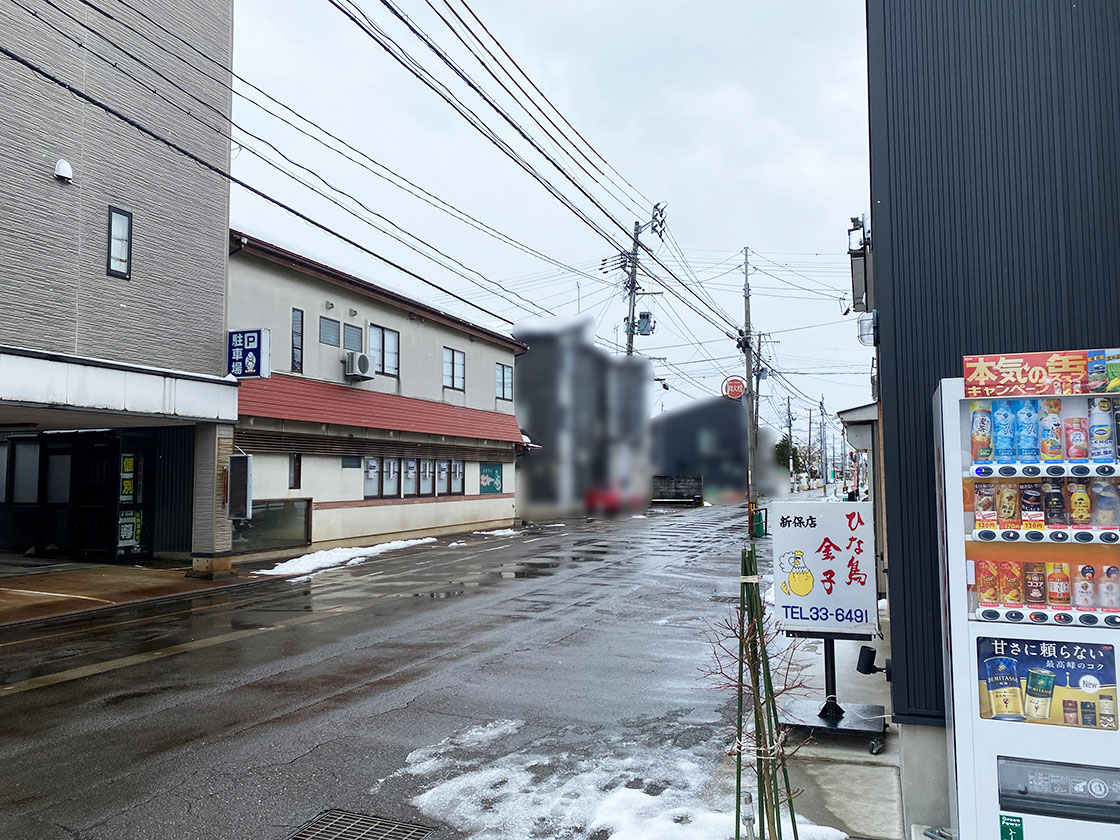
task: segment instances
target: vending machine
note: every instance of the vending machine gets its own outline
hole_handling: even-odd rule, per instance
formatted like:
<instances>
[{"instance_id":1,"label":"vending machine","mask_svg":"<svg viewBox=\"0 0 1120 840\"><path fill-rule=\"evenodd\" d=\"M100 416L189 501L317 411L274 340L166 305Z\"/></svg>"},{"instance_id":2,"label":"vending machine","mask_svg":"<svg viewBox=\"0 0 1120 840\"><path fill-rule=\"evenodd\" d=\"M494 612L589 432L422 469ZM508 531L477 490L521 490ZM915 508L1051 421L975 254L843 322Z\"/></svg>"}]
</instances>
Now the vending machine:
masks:
<instances>
[{"instance_id":1,"label":"vending machine","mask_svg":"<svg viewBox=\"0 0 1120 840\"><path fill-rule=\"evenodd\" d=\"M934 401L940 532L947 717L953 826L962 840L1049 840L1071 836L1083 840L1120 839L1120 734L1118 730L1116 645L1120 640L1120 496L1116 442L1120 393L1109 394L1102 351L966 357L963 379L942 380Z\"/></svg>"}]
</instances>

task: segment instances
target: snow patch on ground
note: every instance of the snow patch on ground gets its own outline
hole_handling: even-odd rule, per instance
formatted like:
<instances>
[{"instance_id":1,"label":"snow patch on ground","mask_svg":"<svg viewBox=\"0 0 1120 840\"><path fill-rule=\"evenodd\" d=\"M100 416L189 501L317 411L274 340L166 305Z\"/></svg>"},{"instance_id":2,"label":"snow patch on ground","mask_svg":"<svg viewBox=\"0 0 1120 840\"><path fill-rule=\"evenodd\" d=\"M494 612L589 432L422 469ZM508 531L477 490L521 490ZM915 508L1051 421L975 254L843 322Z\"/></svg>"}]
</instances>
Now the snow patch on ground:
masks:
<instances>
[{"instance_id":1,"label":"snow patch on ground","mask_svg":"<svg viewBox=\"0 0 1120 840\"><path fill-rule=\"evenodd\" d=\"M631 516L631 519L646 519L647 517L648 516L638 514Z\"/></svg>"},{"instance_id":2,"label":"snow patch on ground","mask_svg":"<svg viewBox=\"0 0 1120 840\"><path fill-rule=\"evenodd\" d=\"M501 536L514 535L520 533L519 529L508 528L504 529L500 529L487 531L475 531L471 533L478 535Z\"/></svg>"},{"instance_id":3,"label":"snow patch on ground","mask_svg":"<svg viewBox=\"0 0 1120 840\"><path fill-rule=\"evenodd\" d=\"M711 507L712 505L712 503L707 501L704 501L703 504L704 507Z\"/></svg>"},{"instance_id":4,"label":"snow patch on ground","mask_svg":"<svg viewBox=\"0 0 1120 840\"><path fill-rule=\"evenodd\" d=\"M469 544L465 541L455 541L448 544L448 547L460 547Z\"/></svg>"},{"instance_id":5,"label":"snow patch on ground","mask_svg":"<svg viewBox=\"0 0 1120 840\"><path fill-rule=\"evenodd\" d=\"M613 736L603 741L596 754L583 757L567 752L563 743L548 737L502 756L493 746L480 752L470 749L519 731L520 721L501 720L459 732L438 744L411 752L401 773L427 778L428 789L410 801L428 818L444 822L473 840L541 837L578 839L608 837L614 840L715 840L734 835L734 813L715 810L700 803L703 787L723 755L720 737L690 748L676 746L664 735L634 739ZM815 827L798 820L802 840L844 840L848 836L833 829Z\"/></svg>"},{"instance_id":6,"label":"snow patch on ground","mask_svg":"<svg viewBox=\"0 0 1120 840\"><path fill-rule=\"evenodd\" d=\"M418 539L406 540L398 540L367 547L328 549L312 553L280 563L272 568L255 572L264 575L307 575L330 568L345 565L351 566L361 564L366 560L384 553L422 544L436 542L434 537Z\"/></svg>"},{"instance_id":7,"label":"snow patch on ground","mask_svg":"<svg viewBox=\"0 0 1120 840\"><path fill-rule=\"evenodd\" d=\"M541 527L548 528L560 528L567 527L566 523L557 523L553 524L548 524Z\"/></svg>"},{"instance_id":8,"label":"snow patch on ground","mask_svg":"<svg viewBox=\"0 0 1120 840\"><path fill-rule=\"evenodd\" d=\"M462 760L456 758L451 754L458 749L475 747L515 733L523 726L524 722L517 720L500 720L458 731L437 744L412 751L406 758L406 766L401 772L411 775L428 775L442 770L447 767L464 766Z\"/></svg>"}]
</instances>

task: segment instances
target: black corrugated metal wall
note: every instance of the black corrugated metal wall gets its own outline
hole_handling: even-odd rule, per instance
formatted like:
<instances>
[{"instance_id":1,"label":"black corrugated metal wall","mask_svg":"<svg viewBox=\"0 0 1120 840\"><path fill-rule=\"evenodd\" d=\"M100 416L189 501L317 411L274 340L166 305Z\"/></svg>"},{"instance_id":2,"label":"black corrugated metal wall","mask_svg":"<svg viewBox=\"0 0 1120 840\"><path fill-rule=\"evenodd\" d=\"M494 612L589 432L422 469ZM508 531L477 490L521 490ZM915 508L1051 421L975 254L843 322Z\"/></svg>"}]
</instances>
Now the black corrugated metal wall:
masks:
<instances>
[{"instance_id":1,"label":"black corrugated metal wall","mask_svg":"<svg viewBox=\"0 0 1120 840\"><path fill-rule=\"evenodd\" d=\"M1105 0L867 0L872 210L879 312L895 717L899 722L941 723L944 712L931 396L940 378L960 376L963 354L1120 346L1120 1Z\"/></svg>"}]
</instances>

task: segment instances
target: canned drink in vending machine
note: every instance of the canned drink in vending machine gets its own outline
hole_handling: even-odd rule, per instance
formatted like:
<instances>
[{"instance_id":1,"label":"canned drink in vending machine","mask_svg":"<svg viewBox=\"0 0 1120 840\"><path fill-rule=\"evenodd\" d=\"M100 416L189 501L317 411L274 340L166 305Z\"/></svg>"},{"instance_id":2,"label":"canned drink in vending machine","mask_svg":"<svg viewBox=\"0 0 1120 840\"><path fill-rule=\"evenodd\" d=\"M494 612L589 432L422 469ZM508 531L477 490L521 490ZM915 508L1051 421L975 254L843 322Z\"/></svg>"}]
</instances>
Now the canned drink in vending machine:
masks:
<instances>
[{"instance_id":1,"label":"canned drink in vending machine","mask_svg":"<svg viewBox=\"0 0 1120 840\"><path fill-rule=\"evenodd\" d=\"M1046 568L1044 562L1029 562L1023 562L1024 586L1024 604L1032 606L1047 606L1047 591Z\"/></svg>"},{"instance_id":2,"label":"canned drink in vending machine","mask_svg":"<svg viewBox=\"0 0 1120 840\"><path fill-rule=\"evenodd\" d=\"M1042 668L1029 668L1028 673L1025 694L1025 713L1027 718L1045 721L1049 720L1054 689L1055 675L1053 671Z\"/></svg>"},{"instance_id":3,"label":"canned drink in vending machine","mask_svg":"<svg viewBox=\"0 0 1120 840\"><path fill-rule=\"evenodd\" d=\"M1098 586L1098 605L1105 609L1120 609L1120 566L1112 565L1104 567Z\"/></svg>"},{"instance_id":4,"label":"canned drink in vending machine","mask_svg":"<svg viewBox=\"0 0 1120 840\"><path fill-rule=\"evenodd\" d=\"M996 720L1023 721L1027 718L1023 712L1021 688L1018 675L1017 661L1009 657L992 657L985 661L989 699L992 710L992 718Z\"/></svg>"},{"instance_id":5,"label":"canned drink in vending machine","mask_svg":"<svg viewBox=\"0 0 1120 840\"><path fill-rule=\"evenodd\" d=\"M1083 608L1090 608L1096 606L1096 585L1095 580L1096 570L1094 566L1089 563L1075 567L1076 573L1072 585L1072 599L1074 607Z\"/></svg>"},{"instance_id":6,"label":"canned drink in vending machine","mask_svg":"<svg viewBox=\"0 0 1120 840\"><path fill-rule=\"evenodd\" d=\"M1047 563L1047 593L1049 606L1069 608L1071 601L1069 564L1060 562Z\"/></svg>"}]
</instances>

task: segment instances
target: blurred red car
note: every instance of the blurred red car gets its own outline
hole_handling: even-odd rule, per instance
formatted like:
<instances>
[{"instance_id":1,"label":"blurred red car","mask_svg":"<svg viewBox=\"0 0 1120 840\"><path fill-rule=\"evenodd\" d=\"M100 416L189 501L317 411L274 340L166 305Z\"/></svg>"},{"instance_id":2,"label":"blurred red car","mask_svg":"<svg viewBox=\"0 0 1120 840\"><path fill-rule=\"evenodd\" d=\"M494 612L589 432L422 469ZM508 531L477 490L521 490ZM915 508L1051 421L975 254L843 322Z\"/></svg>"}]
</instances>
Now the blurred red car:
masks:
<instances>
[{"instance_id":1,"label":"blurred red car","mask_svg":"<svg viewBox=\"0 0 1120 840\"><path fill-rule=\"evenodd\" d=\"M648 501L643 494L632 491L625 491L616 483L599 485L587 491L584 498L585 508L589 516L616 516L624 512L636 512L645 510L648 505Z\"/></svg>"}]
</instances>

